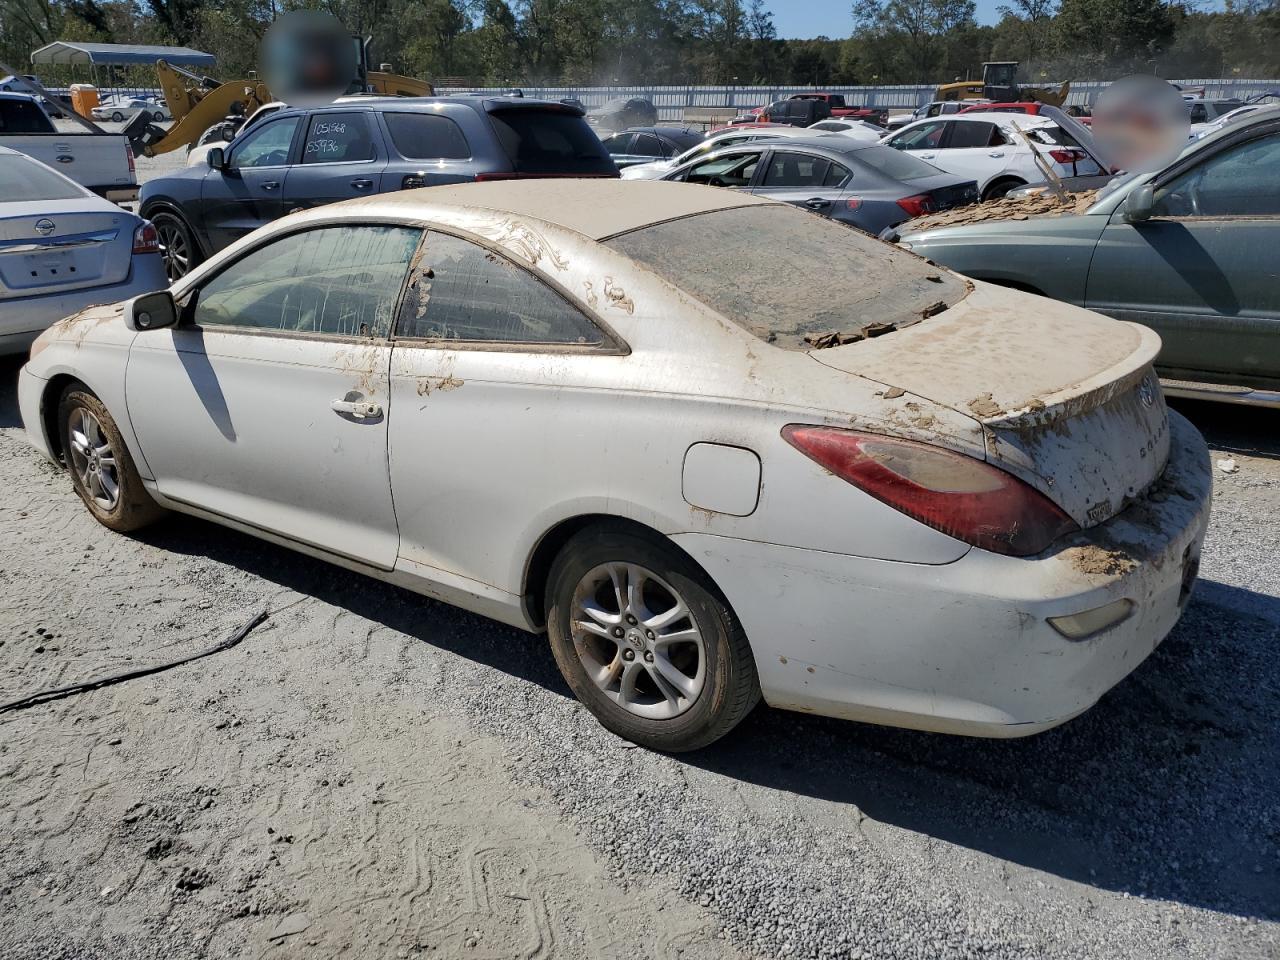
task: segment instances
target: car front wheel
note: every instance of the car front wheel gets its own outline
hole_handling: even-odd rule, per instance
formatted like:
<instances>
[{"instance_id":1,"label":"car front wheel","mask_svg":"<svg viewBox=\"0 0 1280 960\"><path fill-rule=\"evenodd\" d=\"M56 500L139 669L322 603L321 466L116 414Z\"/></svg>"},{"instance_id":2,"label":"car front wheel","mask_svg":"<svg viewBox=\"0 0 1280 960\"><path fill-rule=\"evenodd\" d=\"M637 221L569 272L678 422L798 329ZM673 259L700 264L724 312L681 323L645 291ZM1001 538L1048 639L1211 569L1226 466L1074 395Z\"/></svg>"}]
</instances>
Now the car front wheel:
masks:
<instances>
[{"instance_id":1,"label":"car front wheel","mask_svg":"<svg viewBox=\"0 0 1280 960\"><path fill-rule=\"evenodd\" d=\"M704 747L730 731L756 704L760 696L758 678L748 642L733 612L703 572L685 555L659 538L627 530L596 528L577 534L561 551L551 570L547 600L549 640L558 666L575 695L607 729L632 742L663 752L684 752Z\"/></svg>"},{"instance_id":2,"label":"car front wheel","mask_svg":"<svg viewBox=\"0 0 1280 960\"><path fill-rule=\"evenodd\" d=\"M112 121L117 123L122 122L124 118L122 113L119 111L114 111L111 116Z\"/></svg>"},{"instance_id":3,"label":"car front wheel","mask_svg":"<svg viewBox=\"0 0 1280 960\"><path fill-rule=\"evenodd\" d=\"M152 523L165 513L145 489L129 452L113 419L100 399L81 383L74 383L63 392L59 406L60 441L74 489L97 520L112 530L128 532Z\"/></svg>"}]
</instances>

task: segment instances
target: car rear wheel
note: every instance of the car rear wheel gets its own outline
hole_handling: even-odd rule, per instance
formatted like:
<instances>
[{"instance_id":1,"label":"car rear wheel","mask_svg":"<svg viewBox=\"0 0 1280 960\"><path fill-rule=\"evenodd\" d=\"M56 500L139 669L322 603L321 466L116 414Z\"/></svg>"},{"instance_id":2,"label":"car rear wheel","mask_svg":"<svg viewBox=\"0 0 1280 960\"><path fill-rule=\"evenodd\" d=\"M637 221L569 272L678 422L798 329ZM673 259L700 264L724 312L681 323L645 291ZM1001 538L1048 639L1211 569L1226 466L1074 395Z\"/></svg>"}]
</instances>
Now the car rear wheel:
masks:
<instances>
[{"instance_id":1,"label":"car rear wheel","mask_svg":"<svg viewBox=\"0 0 1280 960\"><path fill-rule=\"evenodd\" d=\"M594 527L575 536L561 551L550 572L547 597L549 639L557 664L575 695L607 729L632 742L663 752L683 752L706 746L731 730L756 704L760 695L756 669L745 634L731 610L703 572L681 552L652 535Z\"/></svg>"},{"instance_id":2,"label":"car rear wheel","mask_svg":"<svg viewBox=\"0 0 1280 960\"><path fill-rule=\"evenodd\" d=\"M167 276L172 282L187 274L201 259L190 229L178 215L161 211L150 218L157 230Z\"/></svg>"},{"instance_id":3,"label":"car rear wheel","mask_svg":"<svg viewBox=\"0 0 1280 960\"><path fill-rule=\"evenodd\" d=\"M1000 199L1007 195L1012 190L1025 185L1024 182L1016 179L1005 179L991 184L984 190L981 199L983 202Z\"/></svg>"},{"instance_id":4,"label":"car rear wheel","mask_svg":"<svg viewBox=\"0 0 1280 960\"><path fill-rule=\"evenodd\" d=\"M118 123L124 120L123 114L119 111L114 111L111 116L112 121Z\"/></svg>"},{"instance_id":5,"label":"car rear wheel","mask_svg":"<svg viewBox=\"0 0 1280 960\"><path fill-rule=\"evenodd\" d=\"M81 383L74 383L63 392L59 406L60 437L67 468L76 492L96 519L108 528L121 532L136 530L157 520L164 512L145 489L130 454L112 417L99 399Z\"/></svg>"}]
</instances>

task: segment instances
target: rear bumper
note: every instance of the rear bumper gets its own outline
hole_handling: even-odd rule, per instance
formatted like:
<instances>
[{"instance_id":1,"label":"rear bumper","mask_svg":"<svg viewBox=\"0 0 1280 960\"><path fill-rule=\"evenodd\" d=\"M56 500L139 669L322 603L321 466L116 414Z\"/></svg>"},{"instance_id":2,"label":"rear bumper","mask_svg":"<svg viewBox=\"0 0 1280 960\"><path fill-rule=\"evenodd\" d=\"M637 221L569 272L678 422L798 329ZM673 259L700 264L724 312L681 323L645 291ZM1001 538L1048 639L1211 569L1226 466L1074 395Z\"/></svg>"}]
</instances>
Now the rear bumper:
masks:
<instances>
[{"instance_id":1,"label":"rear bumper","mask_svg":"<svg viewBox=\"0 0 1280 960\"><path fill-rule=\"evenodd\" d=\"M1104 524L1068 538L1034 558L1012 558L974 549L952 564L928 566L874 560L688 533L673 538L707 569L729 599L750 638L765 699L773 706L895 726L987 737L1015 737L1039 732L1079 715L1140 664L1175 626L1193 580L1210 511L1211 481L1207 448L1197 431L1177 413L1170 413L1171 453L1164 475L1147 496ZM1048 620L1096 609L1123 597L1133 605L1126 619L1084 640L1067 640Z\"/></svg>"},{"instance_id":2,"label":"rear bumper","mask_svg":"<svg viewBox=\"0 0 1280 960\"><path fill-rule=\"evenodd\" d=\"M127 279L119 284L89 287L69 292L32 297L18 297L0 302L0 355L22 353L29 349L31 342L45 329L57 321L96 304L113 303L146 293L167 288L169 284L160 254L134 256Z\"/></svg>"}]
</instances>

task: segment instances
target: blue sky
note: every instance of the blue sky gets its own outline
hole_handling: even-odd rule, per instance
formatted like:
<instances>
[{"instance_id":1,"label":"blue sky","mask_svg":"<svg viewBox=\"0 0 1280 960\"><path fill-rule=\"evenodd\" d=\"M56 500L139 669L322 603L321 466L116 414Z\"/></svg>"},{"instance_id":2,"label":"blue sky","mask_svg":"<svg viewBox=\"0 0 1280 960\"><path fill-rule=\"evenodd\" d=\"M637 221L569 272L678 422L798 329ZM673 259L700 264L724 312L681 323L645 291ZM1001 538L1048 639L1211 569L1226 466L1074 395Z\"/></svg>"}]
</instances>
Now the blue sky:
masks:
<instances>
[{"instance_id":1,"label":"blue sky","mask_svg":"<svg viewBox=\"0 0 1280 960\"><path fill-rule=\"evenodd\" d=\"M834 39L848 37L852 31L852 0L774 0L766 5L772 10L779 38L809 38L824 35ZM982 24L995 23L999 18L997 8L1003 0L977 0L977 20Z\"/></svg>"}]
</instances>

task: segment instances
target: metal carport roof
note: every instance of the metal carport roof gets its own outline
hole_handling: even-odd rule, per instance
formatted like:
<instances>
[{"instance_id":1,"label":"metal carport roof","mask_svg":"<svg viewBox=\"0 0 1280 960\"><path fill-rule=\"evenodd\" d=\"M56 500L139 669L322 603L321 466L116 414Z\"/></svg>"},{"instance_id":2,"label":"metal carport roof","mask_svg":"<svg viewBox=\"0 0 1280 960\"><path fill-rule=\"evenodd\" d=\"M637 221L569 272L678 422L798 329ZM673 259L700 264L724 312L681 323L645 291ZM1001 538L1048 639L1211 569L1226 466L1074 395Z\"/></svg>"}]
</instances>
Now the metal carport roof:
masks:
<instances>
[{"instance_id":1,"label":"metal carport roof","mask_svg":"<svg viewBox=\"0 0 1280 960\"><path fill-rule=\"evenodd\" d=\"M30 59L32 64L127 65L139 64L150 65L161 59L171 64L189 66L212 67L216 59L213 55L185 47L62 41L55 41L32 52Z\"/></svg>"}]
</instances>

